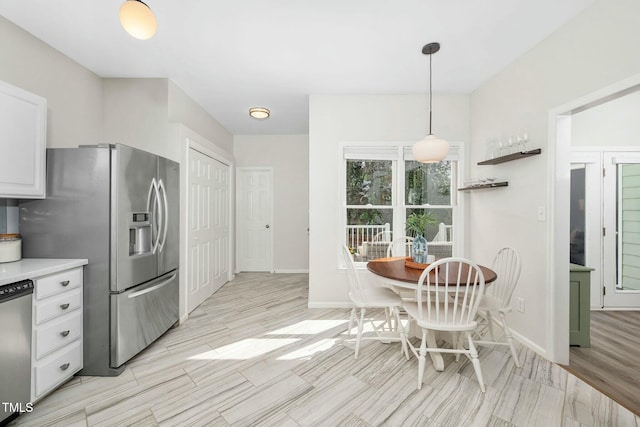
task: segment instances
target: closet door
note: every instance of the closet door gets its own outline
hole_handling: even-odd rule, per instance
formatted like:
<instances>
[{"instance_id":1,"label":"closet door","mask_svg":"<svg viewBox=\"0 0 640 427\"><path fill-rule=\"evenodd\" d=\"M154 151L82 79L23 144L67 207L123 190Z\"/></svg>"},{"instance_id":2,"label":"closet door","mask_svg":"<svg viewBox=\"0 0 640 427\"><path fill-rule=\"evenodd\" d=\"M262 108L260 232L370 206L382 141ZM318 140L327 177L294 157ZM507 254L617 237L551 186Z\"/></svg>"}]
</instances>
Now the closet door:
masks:
<instances>
[{"instance_id":1,"label":"closet door","mask_svg":"<svg viewBox=\"0 0 640 427\"><path fill-rule=\"evenodd\" d=\"M230 189L229 166L222 163L194 149L190 149L189 153L188 236L188 307L189 313L199 305L226 282L229 278L230 253L229 230Z\"/></svg>"},{"instance_id":2,"label":"closet door","mask_svg":"<svg viewBox=\"0 0 640 427\"><path fill-rule=\"evenodd\" d=\"M229 234L230 220L230 167L218 161L212 159L212 213L212 219L211 223L213 235L212 236L213 260L213 290L214 292L228 281L230 260L230 238Z\"/></svg>"}]
</instances>

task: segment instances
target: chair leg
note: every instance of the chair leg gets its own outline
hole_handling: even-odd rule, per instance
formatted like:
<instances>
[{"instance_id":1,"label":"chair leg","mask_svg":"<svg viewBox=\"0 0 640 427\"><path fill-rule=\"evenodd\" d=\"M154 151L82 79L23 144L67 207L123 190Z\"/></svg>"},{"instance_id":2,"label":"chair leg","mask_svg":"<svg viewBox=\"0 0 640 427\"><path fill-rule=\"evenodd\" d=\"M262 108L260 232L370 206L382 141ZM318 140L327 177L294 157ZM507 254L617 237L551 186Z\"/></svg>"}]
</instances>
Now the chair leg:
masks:
<instances>
[{"instance_id":1,"label":"chair leg","mask_svg":"<svg viewBox=\"0 0 640 427\"><path fill-rule=\"evenodd\" d=\"M385 324L389 331L393 331L393 327L391 313L392 308L387 308L389 307L385 308L385 317L386 321ZM382 329L384 332L385 328L384 325Z\"/></svg>"},{"instance_id":2,"label":"chair leg","mask_svg":"<svg viewBox=\"0 0 640 427\"><path fill-rule=\"evenodd\" d=\"M358 328L356 340L355 355L354 359L357 359L362 336L364 321L365 312L366 312L365 308L361 308L361 312L360 319L358 323Z\"/></svg>"},{"instance_id":3,"label":"chair leg","mask_svg":"<svg viewBox=\"0 0 640 427\"><path fill-rule=\"evenodd\" d=\"M495 341L495 337L493 325L493 319L490 311L487 311L486 317L487 325L489 330L491 341Z\"/></svg>"},{"instance_id":4,"label":"chair leg","mask_svg":"<svg viewBox=\"0 0 640 427\"><path fill-rule=\"evenodd\" d=\"M404 354L407 360L409 360L409 355L408 350L406 330L402 326L400 318L399 309L396 307L394 307L393 310L395 314L396 324L396 328L399 332L401 341L402 348L401 350Z\"/></svg>"},{"instance_id":5,"label":"chair leg","mask_svg":"<svg viewBox=\"0 0 640 427\"><path fill-rule=\"evenodd\" d=\"M453 345L451 346L455 349L463 349L464 341L464 335L463 335L459 332L451 332ZM459 362L460 357L461 353L456 353L455 356L455 362Z\"/></svg>"},{"instance_id":6,"label":"chair leg","mask_svg":"<svg viewBox=\"0 0 640 427\"><path fill-rule=\"evenodd\" d=\"M513 338L511 334L510 330L507 325L505 315L503 312L500 312L501 319L503 328L505 333L505 337L507 341L511 351L512 356L517 367L521 367L520 366L518 355L515 346Z\"/></svg>"},{"instance_id":7,"label":"chair leg","mask_svg":"<svg viewBox=\"0 0 640 427\"><path fill-rule=\"evenodd\" d=\"M422 338L419 353L418 359L419 363L418 372L418 389L421 389L422 385L425 366L426 358L426 338L427 332L423 328L422 333Z\"/></svg>"},{"instance_id":8,"label":"chair leg","mask_svg":"<svg viewBox=\"0 0 640 427\"><path fill-rule=\"evenodd\" d=\"M480 387L482 392L485 393L485 386L483 381L483 377L479 360L477 351L472 339L470 332L466 332L467 337L469 345L469 350L470 358L474 368Z\"/></svg>"},{"instance_id":9,"label":"chair leg","mask_svg":"<svg viewBox=\"0 0 640 427\"><path fill-rule=\"evenodd\" d=\"M355 320L357 321L356 307L353 307L350 314L350 320L349 318L348 328L347 332L349 337L352 337L353 334L352 333L353 321Z\"/></svg>"}]
</instances>

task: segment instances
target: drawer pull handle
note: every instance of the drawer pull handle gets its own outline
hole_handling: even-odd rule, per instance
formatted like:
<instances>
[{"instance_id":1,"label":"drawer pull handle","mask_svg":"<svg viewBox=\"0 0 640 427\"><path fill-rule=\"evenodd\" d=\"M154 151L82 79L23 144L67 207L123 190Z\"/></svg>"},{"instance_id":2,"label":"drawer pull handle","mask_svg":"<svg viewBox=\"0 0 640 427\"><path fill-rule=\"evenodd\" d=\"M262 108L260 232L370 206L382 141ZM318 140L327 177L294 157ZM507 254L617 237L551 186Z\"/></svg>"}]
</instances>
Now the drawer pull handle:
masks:
<instances>
[{"instance_id":1,"label":"drawer pull handle","mask_svg":"<svg viewBox=\"0 0 640 427\"><path fill-rule=\"evenodd\" d=\"M66 304L61 304L60 307L63 311L64 310L68 309L70 305L69 303L64 303Z\"/></svg>"},{"instance_id":2,"label":"drawer pull handle","mask_svg":"<svg viewBox=\"0 0 640 427\"><path fill-rule=\"evenodd\" d=\"M60 335L63 337L67 337L69 335L70 331L71 330L68 330L60 332Z\"/></svg>"},{"instance_id":3,"label":"drawer pull handle","mask_svg":"<svg viewBox=\"0 0 640 427\"><path fill-rule=\"evenodd\" d=\"M65 287L69 285L70 282L71 281L68 280L60 282L61 286Z\"/></svg>"},{"instance_id":4,"label":"drawer pull handle","mask_svg":"<svg viewBox=\"0 0 640 427\"><path fill-rule=\"evenodd\" d=\"M70 364L68 363L66 363L62 365L61 364L60 368L63 372L64 371L69 368Z\"/></svg>"}]
</instances>

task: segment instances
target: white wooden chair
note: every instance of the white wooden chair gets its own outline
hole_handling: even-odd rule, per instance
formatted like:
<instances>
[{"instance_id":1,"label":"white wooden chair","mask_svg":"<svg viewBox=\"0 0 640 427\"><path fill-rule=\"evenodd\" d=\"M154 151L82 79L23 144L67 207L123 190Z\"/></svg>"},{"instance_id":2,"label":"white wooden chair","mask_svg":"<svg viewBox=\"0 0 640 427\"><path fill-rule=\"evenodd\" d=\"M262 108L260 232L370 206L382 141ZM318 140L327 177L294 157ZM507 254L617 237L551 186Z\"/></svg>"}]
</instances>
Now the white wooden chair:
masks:
<instances>
[{"instance_id":1,"label":"white wooden chair","mask_svg":"<svg viewBox=\"0 0 640 427\"><path fill-rule=\"evenodd\" d=\"M411 256L412 253L413 237L406 236L394 239L389 245L387 249L387 257L396 256Z\"/></svg>"},{"instance_id":2,"label":"white wooden chair","mask_svg":"<svg viewBox=\"0 0 640 427\"><path fill-rule=\"evenodd\" d=\"M494 259L492 266L497 275L496 281L490 284L482 298L478 310L478 317L479 327L477 332L480 339L475 342L480 345L498 345L509 346L512 355L516 366L520 367L519 359L510 330L506 321L506 314L511 311L510 302L521 272L521 264L518 252L509 246L499 250ZM501 339L497 340L494 330L496 322L502 329Z\"/></svg>"},{"instance_id":3,"label":"white wooden chair","mask_svg":"<svg viewBox=\"0 0 640 427\"><path fill-rule=\"evenodd\" d=\"M477 351L471 335L477 326L475 318L479 303L483 295L485 283L484 275L477 265L464 258L445 258L433 263L424 271L420 277L414 301L405 301L403 305L410 318L415 320L416 324L422 331L421 343L418 350L409 342L409 347L419 361L418 372L418 390L422 386L427 352L463 354L471 360L482 392L486 392ZM437 346L433 337L434 331L444 331L452 333L455 338L453 348L441 348ZM461 339L457 339L460 333L467 337L468 349L464 348Z\"/></svg>"},{"instance_id":4,"label":"white wooden chair","mask_svg":"<svg viewBox=\"0 0 640 427\"><path fill-rule=\"evenodd\" d=\"M385 342L400 341L402 345L401 350L409 360L405 330L400 320L399 309L402 305L402 299L390 289L371 285L364 285L358 275L349 249L344 245L342 249L348 275L349 289L349 296L352 303L352 307L348 327L348 333L351 337L354 320L357 325L357 332L355 344L355 360L358 356L360 344L363 339L371 339ZM384 309L386 319L380 324L376 325L371 317L365 318L367 309ZM375 336L363 336L365 321L370 324ZM391 320L392 315L396 321L394 326Z\"/></svg>"}]
</instances>

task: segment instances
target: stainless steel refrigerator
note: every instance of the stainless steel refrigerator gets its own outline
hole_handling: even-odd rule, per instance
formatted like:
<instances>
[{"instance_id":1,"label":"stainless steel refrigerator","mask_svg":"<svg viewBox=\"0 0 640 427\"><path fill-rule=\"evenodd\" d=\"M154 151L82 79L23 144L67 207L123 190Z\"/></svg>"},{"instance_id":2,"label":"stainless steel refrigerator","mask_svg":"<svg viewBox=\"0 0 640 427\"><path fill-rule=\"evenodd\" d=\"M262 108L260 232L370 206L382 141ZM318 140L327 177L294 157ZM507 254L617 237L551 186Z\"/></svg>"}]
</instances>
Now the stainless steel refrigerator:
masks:
<instances>
[{"instance_id":1,"label":"stainless steel refrigerator","mask_svg":"<svg viewBox=\"0 0 640 427\"><path fill-rule=\"evenodd\" d=\"M23 257L58 258L87 258L89 262L84 271L84 367L80 374L104 376L117 375L124 369L124 363L145 348L178 321L179 313L179 166L176 162L124 145L117 144L47 150L47 194L44 200L23 201L20 205L20 232L23 238Z\"/></svg>"}]
</instances>

